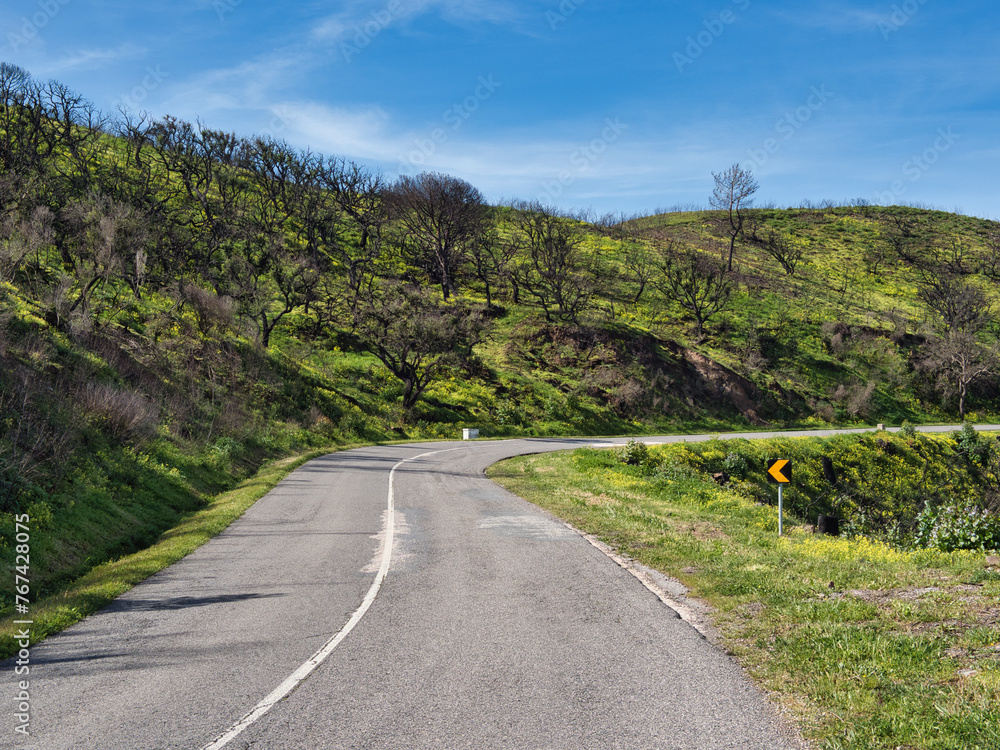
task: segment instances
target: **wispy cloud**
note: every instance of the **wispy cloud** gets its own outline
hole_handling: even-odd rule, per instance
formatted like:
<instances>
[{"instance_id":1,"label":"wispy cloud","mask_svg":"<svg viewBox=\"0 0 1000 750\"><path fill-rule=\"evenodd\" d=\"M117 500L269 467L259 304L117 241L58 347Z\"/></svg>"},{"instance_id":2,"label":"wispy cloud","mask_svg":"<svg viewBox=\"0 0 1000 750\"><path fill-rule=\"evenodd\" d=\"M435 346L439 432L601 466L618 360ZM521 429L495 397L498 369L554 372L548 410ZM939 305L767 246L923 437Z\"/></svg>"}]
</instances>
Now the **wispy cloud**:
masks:
<instances>
[{"instance_id":1,"label":"wispy cloud","mask_svg":"<svg viewBox=\"0 0 1000 750\"><path fill-rule=\"evenodd\" d=\"M520 20L524 17L523 12L512 4L505 2L496 2L492 0L426 0L425 5L428 10L437 9L444 19L454 21L485 21L497 24L507 24Z\"/></svg>"},{"instance_id":2,"label":"wispy cloud","mask_svg":"<svg viewBox=\"0 0 1000 750\"><path fill-rule=\"evenodd\" d=\"M214 110L244 110L267 109L274 97L273 92L281 89L288 80L296 78L302 73L304 65L301 55L275 53L258 59L245 61L232 67L207 70L173 86L170 98L165 104L173 107L175 112L195 113L199 116L210 117Z\"/></svg>"},{"instance_id":3,"label":"wispy cloud","mask_svg":"<svg viewBox=\"0 0 1000 750\"><path fill-rule=\"evenodd\" d=\"M633 138L628 123L602 117L562 124L559 136L541 135L538 130L463 131L431 148L433 127L414 129L410 123L400 122L379 107L349 109L335 108L316 102L284 102L274 107L287 118L285 135L294 143L307 143L317 151L383 167L388 175L425 170L440 171L467 179L493 198L516 197L575 203L582 208L601 195L608 199L608 185L624 185L621 199L650 192L651 182L659 192L646 201L671 200L679 185L688 186L711 182L706 162L721 168L729 163L729 155L706 139L694 139L679 131L664 139L662 132ZM416 151L424 158L418 164L407 157Z\"/></svg>"},{"instance_id":4,"label":"wispy cloud","mask_svg":"<svg viewBox=\"0 0 1000 750\"><path fill-rule=\"evenodd\" d=\"M117 64L121 61L139 59L146 53L145 49L130 43L125 43L114 49L87 49L79 50L60 58L54 59L37 72L41 74L53 75L76 70L95 70Z\"/></svg>"},{"instance_id":5,"label":"wispy cloud","mask_svg":"<svg viewBox=\"0 0 1000 750\"><path fill-rule=\"evenodd\" d=\"M354 0L345 4L343 8L318 20L311 33L312 40L327 43L337 43L352 38L360 32L371 34L373 30L377 32L391 24L406 24L419 17L434 13L447 22L455 24L486 22L499 25L514 24L524 18L524 12L508 2L495 2L491 0L371 0Z\"/></svg>"},{"instance_id":6,"label":"wispy cloud","mask_svg":"<svg viewBox=\"0 0 1000 750\"><path fill-rule=\"evenodd\" d=\"M318 151L331 155L346 155L360 159L370 159L384 162L394 160L406 141L406 134L394 129L388 114L378 107L357 107L350 109L332 107L314 102L282 102L275 104L273 108L281 112L286 119L290 133L296 141L307 143Z\"/></svg>"},{"instance_id":7,"label":"wispy cloud","mask_svg":"<svg viewBox=\"0 0 1000 750\"><path fill-rule=\"evenodd\" d=\"M773 14L786 24L801 28L820 29L836 33L855 33L876 31L879 27L880 23L884 23L889 10L882 12L873 9L869 3L862 7L841 2L828 2L815 6L802 8L797 7L793 10L773 10Z\"/></svg>"}]
</instances>

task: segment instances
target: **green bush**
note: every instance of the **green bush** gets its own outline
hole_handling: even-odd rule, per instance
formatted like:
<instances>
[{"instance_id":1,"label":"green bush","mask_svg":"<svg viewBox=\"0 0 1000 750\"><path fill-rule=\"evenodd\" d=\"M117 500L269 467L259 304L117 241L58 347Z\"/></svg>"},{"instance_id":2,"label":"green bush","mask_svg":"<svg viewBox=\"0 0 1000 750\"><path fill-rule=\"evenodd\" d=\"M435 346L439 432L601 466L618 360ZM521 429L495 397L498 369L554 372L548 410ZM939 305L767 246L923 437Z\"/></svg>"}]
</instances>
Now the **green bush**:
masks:
<instances>
[{"instance_id":1,"label":"green bush","mask_svg":"<svg viewBox=\"0 0 1000 750\"><path fill-rule=\"evenodd\" d=\"M654 473L654 478L662 482L667 482L690 481L699 479L699 474L697 470L674 455L664 455L656 466Z\"/></svg>"},{"instance_id":2,"label":"green bush","mask_svg":"<svg viewBox=\"0 0 1000 750\"><path fill-rule=\"evenodd\" d=\"M494 418L496 424L503 426L513 426L522 424L522 411L514 402L507 400L503 400L498 403L495 409Z\"/></svg>"},{"instance_id":3,"label":"green bush","mask_svg":"<svg viewBox=\"0 0 1000 750\"><path fill-rule=\"evenodd\" d=\"M217 439L208 449L208 461L209 465L216 469L226 471L230 470L234 459L238 459L242 452L242 446L232 438L223 436Z\"/></svg>"},{"instance_id":4,"label":"green bush","mask_svg":"<svg viewBox=\"0 0 1000 750\"><path fill-rule=\"evenodd\" d=\"M723 461L722 466L724 471L731 476L740 479L746 479L750 473L750 467L746 457L739 453L735 452L729 452Z\"/></svg>"},{"instance_id":5,"label":"green bush","mask_svg":"<svg viewBox=\"0 0 1000 750\"><path fill-rule=\"evenodd\" d=\"M631 466L640 466L647 465L650 459L648 446L644 443L631 439L625 445L615 449L615 454L619 462Z\"/></svg>"},{"instance_id":6,"label":"green bush","mask_svg":"<svg viewBox=\"0 0 1000 750\"><path fill-rule=\"evenodd\" d=\"M994 550L1000 548L1000 518L978 507L972 503L953 503L937 507L928 505L918 516L914 543L916 547L937 549L947 552L958 550Z\"/></svg>"},{"instance_id":7,"label":"green bush","mask_svg":"<svg viewBox=\"0 0 1000 750\"><path fill-rule=\"evenodd\" d=\"M966 457L971 463L981 466L986 464L990 456L991 446L989 442L975 430L972 424L968 422L964 422L960 431L952 434L958 448L958 452Z\"/></svg>"}]
</instances>

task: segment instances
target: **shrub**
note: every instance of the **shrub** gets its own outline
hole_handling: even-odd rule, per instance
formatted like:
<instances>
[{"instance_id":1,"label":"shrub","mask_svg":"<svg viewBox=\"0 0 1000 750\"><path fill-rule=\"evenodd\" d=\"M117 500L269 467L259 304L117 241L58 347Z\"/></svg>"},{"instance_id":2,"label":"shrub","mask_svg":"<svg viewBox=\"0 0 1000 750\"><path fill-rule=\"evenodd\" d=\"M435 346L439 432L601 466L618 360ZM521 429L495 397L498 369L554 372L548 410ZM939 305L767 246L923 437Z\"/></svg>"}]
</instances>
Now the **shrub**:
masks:
<instances>
[{"instance_id":1,"label":"shrub","mask_svg":"<svg viewBox=\"0 0 1000 750\"><path fill-rule=\"evenodd\" d=\"M77 401L82 409L86 412L109 433L119 440L131 439L142 440L153 436L158 419L157 407L140 391L91 382L77 392Z\"/></svg>"},{"instance_id":2,"label":"shrub","mask_svg":"<svg viewBox=\"0 0 1000 750\"><path fill-rule=\"evenodd\" d=\"M722 463L723 470L728 474L739 479L745 479L749 476L750 470L749 464L746 458L739 453L729 452L726 456Z\"/></svg>"},{"instance_id":3,"label":"shrub","mask_svg":"<svg viewBox=\"0 0 1000 750\"><path fill-rule=\"evenodd\" d=\"M236 305L233 299L227 296L221 296L210 290L204 289L192 283L187 283L182 290L183 298L190 304L195 313L199 330L203 335L207 335L214 330L221 330L230 328L234 321Z\"/></svg>"},{"instance_id":4,"label":"shrub","mask_svg":"<svg viewBox=\"0 0 1000 750\"><path fill-rule=\"evenodd\" d=\"M991 449L990 443L977 432L971 423L964 422L960 431L953 434L959 452L974 464L981 466L986 464L989 458Z\"/></svg>"},{"instance_id":5,"label":"shrub","mask_svg":"<svg viewBox=\"0 0 1000 750\"><path fill-rule=\"evenodd\" d=\"M495 409L494 416L494 420L498 425L505 426L515 426L521 424L521 410L514 402L505 400L498 403Z\"/></svg>"},{"instance_id":6,"label":"shrub","mask_svg":"<svg viewBox=\"0 0 1000 750\"><path fill-rule=\"evenodd\" d=\"M917 528L914 542L917 547L938 549L947 552L958 550L992 550L1000 548L1000 518L979 508L970 501L962 504L954 503L938 507L927 506L917 517Z\"/></svg>"},{"instance_id":7,"label":"shrub","mask_svg":"<svg viewBox=\"0 0 1000 750\"><path fill-rule=\"evenodd\" d=\"M242 452L242 446L230 437L220 437L208 448L208 463L214 468L227 471L231 469L233 460L239 457Z\"/></svg>"},{"instance_id":8,"label":"shrub","mask_svg":"<svg viewBox=\"0 0 1000 750\"><path fill-rule=\"evenodd\" d=\"M684 462L679 457L672 455L666 455L660 463L656 467L654 475L654 479L664 482L670 482L696 480L700 478L699 472L695 468Z\"/></svg>"},{"instance_id":9,"label":"shrub","mask_svg":"<svg viewBox=\"0 0 1000 750\"><path fill-rule=\"evenodd\" d=\"M625 445L615 449L615 454L619 462L628 465L637 466L644 465L649 463L649 452L648 447L645 443L630 439Z\"/></svg>"}]
</instances>

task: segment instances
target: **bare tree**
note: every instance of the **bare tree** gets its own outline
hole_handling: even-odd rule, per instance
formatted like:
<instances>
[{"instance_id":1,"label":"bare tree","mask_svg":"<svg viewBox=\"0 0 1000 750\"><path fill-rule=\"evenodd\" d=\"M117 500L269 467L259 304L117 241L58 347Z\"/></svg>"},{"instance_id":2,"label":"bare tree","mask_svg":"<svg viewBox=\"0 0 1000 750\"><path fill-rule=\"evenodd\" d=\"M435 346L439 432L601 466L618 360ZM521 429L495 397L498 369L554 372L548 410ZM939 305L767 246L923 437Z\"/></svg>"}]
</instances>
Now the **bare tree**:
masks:
<instances>
[{"instance_id":1,"label":"bare tree","mask_svg":"<svg viewBox=\"0 0 1000 750\"><path fill-rule=\"evenodd\" d=\"M161 287L168 285L194 254L192 246L196 238L191 231L178 181L157 163L152 141L157 125L150 115L123 113L115 123L114 133L117 138L117 158L104 160L103 167L99 174L99 191L117 202L132 206L146 215L149 225L156 230L152 232L146 271L146 284Z\"/></svg>"},{"instance_id":2,"label":"bare tree","mask_svg":"<svg viewBox=\"0 0 1000 750\"><path fill-rule=\"evenodd\" d=\"M356 242L338 243L334 248L341 264L347 269L350 288L357 295L369 276L382 251L382 240L388 219L388 208L386 199L387 187L381 174L370 170L346 159L327 159L324 165L321 185L330 192L339 208L354 224L357 234Z\"/></svg>"},{"instance_id":3,"label":"bare tree","mask_svg":"<svg viewBox=\"0 0 1000 750\"><path fill-rule=\"evenodd\" d=\"M254 322L260 334L262 344L266 349L270 344L270 337L280 321L298 308L307 306L320 297L320 273L324 269L323 258L318 262L308 253L304 253L289 242L285 232L286 214L266 194L247 194L245 209L232 230L227 247L230 251L225 268L226 273L220 287L237 302L239 312Z\"/></svg>"},{"instance_id":4,"label":"bare tree","mask_svg":"<svg viewBox=\"0 0 1000 750\"><path fill-rule=\"evenodd\" d=\"M718 223L719 227L729 237L729 248L727 270L732 272L734 250L737 239L743 234L748 211L752 206L752 197L759 187L750 170L741 168L738 162L722 173L713 173L715 187L710 200L710 205L723 213Z\"/></svg>"},{"instance_id":5,"label":"bare tree","mask_svg":"<svg viewBox=\"0 0 1000 750\"><path fill-rule=\"evenodd\" d=\"M38 206L31 212L30 217L19 219L15 216L10 216L0 222L0 280L13 281L16 275L30 266L36 271L29 276L44 275L42 251L53 243L53 214L47 206Z\"/></svg>"},{"instance_id":6,"label":"bare tree","mask_svg":"<svg viewBox=\"0 0 1000 750\"><path fill-rule=\"evenodd\" d=\"M921 261L920 252L921 244L920 225L917 219L905 213L901 213L897 211L883 213L880 218L881 228L880 234L882 239L891 249L898 258L909 264L917 264Z\"/></svg>"},{"instance_id":7,"label":"bare tree","mask_svg":"<svg viewBox=\"0 0 1000 750\"><path fill-rule=\"evenodd\" d=\"M43 155L42 142L43 124L41 90L25 69L8 63L0 63L0 173L11 178L0 199L0 208L14 201L18 189L27 179L29 174L37 172Z\"/></svg>"},{"instance_id":8,"label":"bare tree","mask_svg":"<svg viewBox=\"0 0 1000 750\"><path fill-rule=\"evenodd\" d=\"M731 296L732 287L725 268L698 251L691 248L677 253L671 244L661 250L663 261L656 283L664 297L675 302L694 317L698 336L702 335L705 323L713 316L727 307Z\"/></svg>"},{"instance_id":9,"label":"bare tree","mask_svg":"<svg viewBox=\"0 0 1000 750\"><path fill-rule=\"evenodd\" d=\"M776 231L768 229L762 236L760 245L765 252L780 263L786 274L793 275L798 264L803 256L803 250L794 240Z\"/></svg>"},{"instance_id":10,"label":"bare tree","mask_svg":"<svg viewBox=\"0 0 1000 750\"><path fill-rule=\"evenodd\" d=\"M86 312L90 309L90 301L94 292L114 281L126 283L135 298L139 298L144 280L151 230L147 217L134 207L114 201L105 196L91 194L84 199L70 203L62 212L63 221L71 232L63 244L72 261L72 276L76 284L75 298L67 312L71 313L78 308Z\"/></svg>"},{"instance_id":11,"label":"bare tree","mask_svg":"<svg viewBox=\"0 0 1000 750\"><path fill-rule=\"evenodd\" d=\"M51 160L52 170L60 174L63 189L68 191L70 196L79 196L92 188L92 182L106 157L106 148L102 142L105 128L109 121L93 104L63 84L55 81L50 81L41 88L45 106L43 140L47 151L52 154L59 153L59 157Z\"/></svg>"},{"instance_id":12,"label":"bare tree","mask_svg":"<svg viewBox=\"0 0 1000 750\"><path fill-rule=\"evenodd\" d=\"M630 215L609 213L601 217L595 225L600 230L618 243L617 256L624 268L626 278L635 285L636 291L632 298L632 305L638 304L657 271L655 258L648 245L641 237L636 224L639 214Z\"/></svg>"},{"instance_id":13,"label":"bare tree","mask_svg":"<svg viewBox=\"0 0 1000 750\"><path fill-rule=\"evenodd\" d=\"M921 286L918 292L918 297L932 312L939 316L947 330L962 331L974 334L983 328L991 317L991 303L985 291L973 281L946 273L942 273L940 269L924 269L921 274Z\"/></svg>"},{"instance_id":14,"label":"bare tree","mask_svg":"<svg viewBox=\"0 0 1000 750\"><path fill-rule=\"evenodd\" d=\"M402 406L408 410L412 409L431 382L447 369L460 365L471 357L474 346L483 340L491 325L480 308L459 302L443 305L427 290L397 282L388 282L360 304L354 314L355 331L367 347L403 385Z\"/></svg>"},{"instance_id":15,"label":"bare tree","mask_svg":"<svg viewBox=\"0 0 1000 750\"><path fill-rule=\"evenodd\" d=\"M881 278L881 269L890 259L889 246L881 240L877 240L865 246L862 258L864 263L866 273L877 279Z\"/></svg>"},{"instance_id":16,"label":"bare tree","mask_svg":"<svg viewBox=\"0 0 1000 750\"><path fill-rule=\"evenodd\" d=\"M386 195L399 229L398 242L413 262L424 270L439 285L446 300L456 291L458 270L467 260L473 247L487 230L490 211L482 194L470 184L458 178L438 173L424 173L415 177L401 176Z\"/></svg>"},{"instance_id":17,"label":"bare tree","mask_svg":"<svg viewBox=\"0 0 1000 750\"><path fill-rule=\"evenodd\" d=\"M252 192L246 173L248 143L232 134L208 129L199 124L193 125L170 116L155 123L148 133L149 153L154 160L156 171L162 170L171 178L164 188L169 193L179 227L189 238L182 248L188 255L183 261L189 271L203 278L215 287L216 292L222 293L223 269L231 253L229 247L238 233Z\"/></svg>"},{"instance_id":18,"label":"bare tree","mask_svg":"<svg viewBox=\"0 0 1000 750\"><path fill-rule=\"evenodd\" d=\"M936 377L938 390L944 398L957 397L959 414L964 418L966 401L970 386L977 381L996 372L997 368L996 345L989 349L977 339L992 318L991 301L983 288L970 279L949 273L944 268L923 266L920 270L921 285L917 296L938 319L943 332L937 336L931 336L923 347L918 366Z\"/></svg>"},{"instance_id":19,"label":"bare tree","mask_svg":"<svg viewBox=\"0 0 1000 750\"><path fill-rule=\"evenodd\" d=\"M988 348L979 343L972 333L959 329L950 329L941 336L930 339L924 350L920 366L936 376L938 389L945 398L956 397L960 417L964 418L966 403L969 389L976 381L997 372L997 356L996 347Z\"/></svg>"},{"instance_id":20,"label":"bare tree","mask_svg":"<svg viewBox=\"0 0 1000 750\"><path fill-rule=\"evenodd\" d=\"M510 280L510 273L511 265L517 249L515 244L501 241L495 226L483 234L478 241L472 244L470 248L470 257L473 270L475 275L483 284L488 308L493 308L493 293L499 286L501 294L505 291L506 282Z\"/></svg>"},{"instance_id":21,"label":"bare tree","mask_svg":"<svg viewBox=\"0 0 1000 750\"><path fill-rule=\"evenodd\" d=\"M579 250L583 238L577 222L557 215L554 211L537 203L515 204L516 213L513 222L516 228L513 240L518 249L517 267L515 272L518 287L529 297L534 299L543 310L547 320L577 321L580 314L589 304L594 290L595 280L589 261Z\"/></svg>"},{"instance_id":22,"label":"bare tree","mask_svg":"<svg viewBox=\"0 0 1000 750\"><path fill-rule=\"evenodd\" d=\"M943 268L948 273L955 276L965 276L973 273L971 248L967 241L960 237L950 237L947 241L947 247L932 246L930 253L930 263L938 269Z\"/></svg>"},{"instance_id":23,"label":"bare tree","mask_svg":"<svg viewBox=\"0 0 1000 750\"><path fill-rule=\"evenodd\" d=\"M989 231L985 239L985 246L984 251L978 260L977 267L978 271L993 281L1000 281L1000 225L994 224L994 228Z\"/></svg>"},{"instance_id":24,"label":"bare tree","mask_svg":"<svg viewBox=\"0 0 1000 750\"><path fill-rule=\"evenodd\" d=\"M384 185L380 175L345 159L328 159L308 151L296 151L286 144L269 138L257 138L252 142L249 151L253 173L274 212L283 217L281 222L285 232L293 235L312 266L318 269L335 271L346 281L346 294L340 294L349 309L353 310L362 289L373 277L382 247L381 240L387 217ZM333 287L329 286L326 301L333 302ZM306 309L316 300L306 300Z\"/></svg>"},{"instance_id":25,"label":"bare tree","mask_svg":"<svg viewBox=\"0 0 1000 750\"><path fill-rule=\"evenodd\" d=\"M636 239L623 239L620 244L621 258L626 270L627 278L636 285L636 292L632 299L632 305L638 305L648 286L656 276L657 268L654 254L645 243Z\"/></svg>"}]
</instances>

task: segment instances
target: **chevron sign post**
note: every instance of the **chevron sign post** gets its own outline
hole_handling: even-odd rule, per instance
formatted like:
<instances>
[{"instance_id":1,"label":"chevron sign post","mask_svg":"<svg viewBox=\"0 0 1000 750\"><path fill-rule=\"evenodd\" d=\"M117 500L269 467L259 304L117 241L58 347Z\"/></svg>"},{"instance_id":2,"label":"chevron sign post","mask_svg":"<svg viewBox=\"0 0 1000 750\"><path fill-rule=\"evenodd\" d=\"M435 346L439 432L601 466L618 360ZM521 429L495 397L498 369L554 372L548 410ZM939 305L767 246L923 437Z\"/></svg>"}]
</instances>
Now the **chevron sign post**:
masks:
<instances>
[{"instance_id":1,"label":"chevron sign post","mask_svg":"<svg viewBox=\"0 0 1000 750\"><path fill-rule=\"evenodd\" d=\"M772 459L767 466L768 480L773 483L777 483L778 487L778 508L779 512L778 529L779 536L783 536L783 485L791 482L791 471L792 465L790 460L786 459Z\"/></svg>"}]
</instances>

